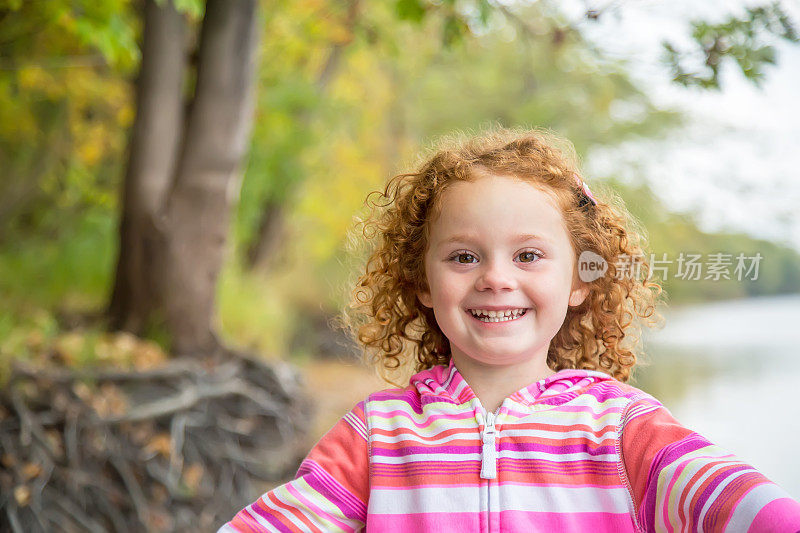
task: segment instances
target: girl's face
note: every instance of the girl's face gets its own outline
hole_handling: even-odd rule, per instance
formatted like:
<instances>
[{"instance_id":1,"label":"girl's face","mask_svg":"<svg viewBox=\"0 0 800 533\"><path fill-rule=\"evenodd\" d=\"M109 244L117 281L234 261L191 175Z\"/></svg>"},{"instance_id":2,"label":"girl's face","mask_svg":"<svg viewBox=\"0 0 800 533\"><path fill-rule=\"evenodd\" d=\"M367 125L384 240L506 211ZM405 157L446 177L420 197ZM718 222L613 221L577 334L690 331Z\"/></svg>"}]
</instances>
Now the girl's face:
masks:
<instances>
[{"instance_id":1,"label":"girl's face","mask_svg":"<svg viewBox=\"0 0 800 533\"><path fill-rule=\"evenodd\" d=\"M440 214L431 224L429 245L425 257L425 268L429 291L418 293L421 304L432 308L439 326L450 342L452 355L456 362L501 365L540 362L545 369L548 346L562 325L569 305L579 305L589 292L575 274L575 257L561 213L552 197L526 182L500 175L481 175L471 182L461 181L453 183L442 193Z\"/></svg>"}]
</instances>

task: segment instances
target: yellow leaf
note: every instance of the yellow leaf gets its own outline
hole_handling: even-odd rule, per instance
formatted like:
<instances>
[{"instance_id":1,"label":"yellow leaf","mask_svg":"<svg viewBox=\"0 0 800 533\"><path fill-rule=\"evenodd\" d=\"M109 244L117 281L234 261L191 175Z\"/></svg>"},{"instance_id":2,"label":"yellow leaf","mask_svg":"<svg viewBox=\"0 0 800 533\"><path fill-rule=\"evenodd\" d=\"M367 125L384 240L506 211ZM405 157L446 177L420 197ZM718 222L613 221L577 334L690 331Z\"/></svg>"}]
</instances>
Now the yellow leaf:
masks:
<instances>
[{"instance_id":1,"label":"yellow leaf","mask_svg":"<svg viewBox=\"0 0 800 533\"><path fill-rule=\"evenodd\" d=\"M40 464L34 463L27 463L22 467L22 472L23 476L26 481L38 477L42 472L42 468Z\"/></svg>"},{"instance_id":2,"label":"yellow leaf","mask_svg":"<svg viewBox=\"0 0 800 533\"><path fill-rule=\"evenodd\" d=\"M14 496L16 501L19 506L26 506L30 501L30 489L24 485L20 485L14 488Z\"/></svg>"},{"instance_id":3,"label":"yellow leaf","mask_svg":"<svg viewBox=\"0 0 800 533\"><path fill-rule=\"evenodd\" d=\"M142 371L154 368L166 362L167 357L161 347L152 342L145 341L140 342L133 354L133 365L136 370Z\"/></svg>"},{"instance_id":4,"label":"yellow leaf","mask_svg":"<svg viewBox=\"0 0 800 533\"><path fill-rule=\"evenodd\" d=\"M145 451L149 453L156 453L168 458L170 456L171 448L171 439L169 433L160 433L152 437L152 438L145 447Z\"/></svg>"},{"instance_id":5,"label":"yellow leaf","mask_svg":"<svg viewBox=\"0 0 800 533\"><path fill-rule=\"evenodd\" d=\"M83 401L87 403L91 400L92 392L88 385L82 382L80 382L73 385L72 389L74 394Z\"/></svg>"},{"instance_id":6,"label":"yellow leaf","mask_svg":"<svg viewBox=\"0 0 800 533\"><path fill-rule=\"evenodd\" d=\"M92 166L96 164L102 155L102 146L93 139L83 143L78 147L77 152L79 159L87 166Z\"/></svg>"},{"instance_id":7,"label":"yellow leaf","mask_svg":"<svg viewBox=\"0 0 800 533\"><path fill-rule=\"evenodd\" d=\"M27 90L44 87L47 85L48 77L41 67L34 65L28 65L20 68L18 72L18 81L21 89L25 89Z\"/></svg>"},{"instance_id":8,"label":"yellow leaf","mask_svg":"<svg viewBox=\"0 0 800 533\"><path fill-rule=\"evenodd\" d=\"M204 473L204 469L202 465L198 463L194 463L183 471L183 481L185 485L192 493L196 493L198 489Z\"/></svg>"},{"instance_id":9,"label":"yellow leaf","mask_svg":"<svg viewBox=\"0 0 800 533\"><path fill-rule=\"evenodd\" d=\"M127 104L122 105L118 111L116 117L117 122L119 126L125 128L129 127L132 123L135 116L135 111L134 106L129 103L125 103Z\"/></svg>"},{"instance_id":10,"label":"yellow leaf","mask_svg":"<svg viewBox=\"0 0 800 533\"><path fill-rule=\"evenodd\" d=\"M128 407L128 402L126 397L119 387L109 383L105 383L100 387L100 391L91 399L91 404L94 410L102 417L110 415L121 415L125 413Z\"/></svg>"},{"instance_id":11,"label":"yellow leaf","mask_svg":"<svg viewBox=\"0 0 800 533\"><path fill-rule=\"evenodd\" d=\"M71 332L63 335L56 340L54 348L68 366L73 366L79 358L84 346L85 341L84 336L76 332Z\"/></svg>"}]
</instances>

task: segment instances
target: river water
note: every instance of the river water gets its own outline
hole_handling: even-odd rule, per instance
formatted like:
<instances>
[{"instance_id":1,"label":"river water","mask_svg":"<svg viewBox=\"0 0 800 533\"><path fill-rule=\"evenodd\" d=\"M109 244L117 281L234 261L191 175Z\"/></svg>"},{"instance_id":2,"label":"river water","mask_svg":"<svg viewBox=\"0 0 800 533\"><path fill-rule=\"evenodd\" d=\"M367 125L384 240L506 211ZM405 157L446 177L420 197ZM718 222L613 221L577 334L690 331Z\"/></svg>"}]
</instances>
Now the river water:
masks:
<instances>
[{"instance_id":1,"label":"river water","mask_svg":"<svg viewBox=\"0 0 800 533\"><path fill-rule=\"evenodd\" d=\"M650 365L638 369L632 384L650 393L662 402L682 424L692 429L751 464L800 501L800 294L775 297L758 298L670 309L665 312L666 324L662 330L645 335L645 347Z\"/></svg>"}]
</instances>

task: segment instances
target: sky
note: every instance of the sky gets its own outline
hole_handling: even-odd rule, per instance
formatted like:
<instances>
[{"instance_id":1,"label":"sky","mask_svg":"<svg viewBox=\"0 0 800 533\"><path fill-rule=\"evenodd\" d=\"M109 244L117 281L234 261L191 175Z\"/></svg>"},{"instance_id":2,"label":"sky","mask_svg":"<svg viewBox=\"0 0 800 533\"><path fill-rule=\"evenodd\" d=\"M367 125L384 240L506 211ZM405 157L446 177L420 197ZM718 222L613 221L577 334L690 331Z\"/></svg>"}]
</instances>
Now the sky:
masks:
<instances>
[{"instance_id":1,"label":"sky","mask_svg":"<svg viewBox=\"0 0 800 533\"><path fill-rule=\"evenodd\" d=\"M690 21L698 18L716 22L733 13L742 14L747 5L764 5L768 1L720 0L689 1L685 0L630 0L620 1L567 0L559 4L585 34L610 56L627 62L632 75L657 105L684 111L689 119L686 125L663 139L631 142L609 149L601 149L588 154L585 162L588 177L615 174L630 181L645 179L670 210L695 212L701 228L707 231L730 230L785 243L800 251L800 84L800 45L776 41L777 65L766 67L766 79L760 88L745 79L735 66L722 70L722 91L684 88L670 81L669 69L661 60L662 41L666 39L680 46L690 44ZM800 0L783 0L782 7L800 28ZM587 7L604 8L597 23L584 18Z\"/></svg>"}]
</instances>

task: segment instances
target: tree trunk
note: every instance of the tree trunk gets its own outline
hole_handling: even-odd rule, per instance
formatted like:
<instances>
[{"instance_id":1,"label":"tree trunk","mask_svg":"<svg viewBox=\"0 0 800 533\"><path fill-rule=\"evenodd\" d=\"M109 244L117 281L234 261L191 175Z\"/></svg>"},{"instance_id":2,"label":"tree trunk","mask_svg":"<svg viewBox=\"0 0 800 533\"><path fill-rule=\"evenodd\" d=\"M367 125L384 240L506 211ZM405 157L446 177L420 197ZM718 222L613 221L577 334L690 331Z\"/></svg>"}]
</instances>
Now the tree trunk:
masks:
<instances>
[{"instance_id":1,"label":"tree trunk","mask_svg":"<svg viewBox=\"0 0 800 533\"><path fill-rule=\"evenodd\" d=\"M195 96L189 113L184 141L173 185L165 207L164 306L174 352L189 354L214 350L219 346L212 323L214 317L216 284L226 245L231 207L237 201L240 184L239 170L240 162L247 148L253 112L253 85L257 47L257 0L208 0L202 25Z\"/></svg>"},{"instance_id":2,"label":"tree trunk","mask_svg":"<svg viewBox=\"0 0 800 533\"><path fill-rule=\"evenodd\" d=\"M160 274L151 262L162 242L158 229L160 212L173 176L182 127L183 113L182 85L186 59L184 47L186 27L184 16L176 11L171 1L162 2L162 7L153 0L147 0L144 7L145 19L142 47L142 61L136 87L136 99L137 111L129 143L129 159L124 183L119 253L115 281L108 312L112 328L128 330L140 334L149 326L161 305Z\"/></svg>"},{"instance_id":3,"label":"tree trunk","mask_svg":"<svg viewBox=\"0 0 800 533\"><path fill-rule=\"evenodd\" d=\"M216 285L225 250L231 206L238 200L240 162L247 148L253 109L252 91L257 45L257 0L208 0L201 30L194 97L184 122L183 77L186 65L184 16L167 0L161 8L154 0L146 0L141 72L137 84L137 115L131 136L129 161L125 180L119 254L115 283L108 311L113 329L125 329L141 335L152 324L164 324L175 354L209 353L219 347L213 327Z\"/></svg>"}]
</instances>

